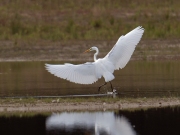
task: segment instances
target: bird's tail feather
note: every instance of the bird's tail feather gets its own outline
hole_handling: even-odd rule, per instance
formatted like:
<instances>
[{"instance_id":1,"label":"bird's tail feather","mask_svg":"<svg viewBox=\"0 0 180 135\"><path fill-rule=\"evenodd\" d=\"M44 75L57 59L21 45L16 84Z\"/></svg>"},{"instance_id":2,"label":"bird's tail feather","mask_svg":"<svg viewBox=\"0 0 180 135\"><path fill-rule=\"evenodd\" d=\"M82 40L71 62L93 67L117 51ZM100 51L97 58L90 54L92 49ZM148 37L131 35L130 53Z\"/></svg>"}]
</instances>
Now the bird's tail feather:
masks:
<instances>
[{"instance_id":1,"label":"bird's tail feather","mask_svg":"<svg viewBox=\"0 0 180 135\"><path fill-rule=\"evenodd\" d=\"M105 77L105 82L108 82L114 79L115 78L113 74L109 72L105 72L103 75L104 79Z\"/></svg>"}]
</instances>

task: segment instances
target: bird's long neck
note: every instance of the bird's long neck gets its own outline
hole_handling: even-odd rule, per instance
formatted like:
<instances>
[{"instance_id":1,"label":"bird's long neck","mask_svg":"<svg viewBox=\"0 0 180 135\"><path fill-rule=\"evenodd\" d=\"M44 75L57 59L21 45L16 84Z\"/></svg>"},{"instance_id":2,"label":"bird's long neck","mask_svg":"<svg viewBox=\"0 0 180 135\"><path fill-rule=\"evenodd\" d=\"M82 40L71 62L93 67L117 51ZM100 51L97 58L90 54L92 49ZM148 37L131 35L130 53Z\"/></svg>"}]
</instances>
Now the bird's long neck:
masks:
<instances>
[{"instance_id":1,"label":"bird's long neck","mask_svg":"<svg viewBox=\"0 0 180 135\"><path fill-rule=\"evenodd\" d=\"M97 59L97 56L99 52L98 48L97 47L95 51L97 52L94 54L94 61L98 60Z\"/></svg>"}]
</instances>

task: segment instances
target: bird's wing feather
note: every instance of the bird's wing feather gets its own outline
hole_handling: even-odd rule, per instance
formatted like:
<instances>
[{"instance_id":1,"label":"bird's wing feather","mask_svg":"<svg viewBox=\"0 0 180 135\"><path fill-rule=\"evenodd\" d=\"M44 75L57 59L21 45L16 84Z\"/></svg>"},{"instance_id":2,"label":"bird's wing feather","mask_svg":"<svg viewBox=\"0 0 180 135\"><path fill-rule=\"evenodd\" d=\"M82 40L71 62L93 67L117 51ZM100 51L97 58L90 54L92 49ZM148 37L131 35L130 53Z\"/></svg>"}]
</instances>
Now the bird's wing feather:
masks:
<instances>
[{"instance_id":1,"label":"bird's wing feather","mask_svg":"<svg viewBox=\"0 0 180 135\"><path fill-rule=\"evenodd\" d=\"M115 69L124 68L130 59L132 54L133 54L134 51L136 46L139 42L144 32L144 29L140 26L136 28L128 33L124 36L122 36L120 37L115 45L111 50L105 57L105 59L108 59L114 64L115 68Z\"/></svg>"},{"instance_id":2,"label":"bird's wing feather","mask_svg":"<svg viewBox=\"0 0 180 135\"><path fill-rule=\"evenodd\" d=\"M48 71L56 76L70 81L75 83L84 84L91 84L97 81L98 79L97 74L96 76L95 64L93 63L87 63L76 65L65 63L67 64L62 65L58 65L44 64L47 66L45 66Z\"/></svg>"}]
</instances>

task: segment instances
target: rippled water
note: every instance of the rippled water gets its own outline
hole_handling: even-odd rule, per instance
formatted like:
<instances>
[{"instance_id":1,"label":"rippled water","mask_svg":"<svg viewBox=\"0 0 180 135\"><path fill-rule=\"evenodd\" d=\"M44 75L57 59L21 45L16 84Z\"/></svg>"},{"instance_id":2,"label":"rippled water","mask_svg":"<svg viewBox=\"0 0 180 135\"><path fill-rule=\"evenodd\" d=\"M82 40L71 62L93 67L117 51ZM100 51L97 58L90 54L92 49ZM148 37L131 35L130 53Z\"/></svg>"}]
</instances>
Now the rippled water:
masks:
<instances>
[{"instance_id":1,"label":"rippled water","mask_svg":"<svg viewBox=\"0 0 180 135\"><path fill-rule=\"evenodd\" d=\"M113 112L114 111L98 112L65 112L49 114L30 114L24 113L18 114L0 114L0 134L5 135L65 135L179 135L180 133L179 127L180 115L180 107L168 107L164 108L154 108L146 110L126 111L122 110Z\"/></svg>"},{"instance_id":2,"label":"rippled water","mask_svg":"<svg viewBox=\"0 0 180 135\"><path fill-rule=\"evenodd\" d=\"M62 79L56 77L46 71L44 67L44 63L53 63L60 64L63 62L0 62L0 97L9 96L58 96L63 95L86 94L93 94L97 93L97 87L104 83L104 78L95 83L91 85L81 85L72 83ZM123 96L127 97L158 96L180 96L180 63L177 61L164 61L160 62L152 61L130 61L124 69L115 72L115 79L111 82L115 88L119 93L121 97ZM110 84L102 89L102 94L111 89L110 88ZM84 63L82 62L72 62L75 63Z\"/></svg>"}]
</instances>

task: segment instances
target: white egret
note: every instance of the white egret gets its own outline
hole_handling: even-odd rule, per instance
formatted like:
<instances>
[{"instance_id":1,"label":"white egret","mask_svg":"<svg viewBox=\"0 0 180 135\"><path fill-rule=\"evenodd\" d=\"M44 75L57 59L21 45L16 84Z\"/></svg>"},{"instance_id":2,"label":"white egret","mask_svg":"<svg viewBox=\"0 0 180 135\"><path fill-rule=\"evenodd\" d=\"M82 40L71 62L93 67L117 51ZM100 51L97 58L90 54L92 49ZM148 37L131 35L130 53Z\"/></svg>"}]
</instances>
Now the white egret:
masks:
<instances>
[{"instance_id":1,"label":"white egret","mask_svg":"<svg viewBox=\"0 0 180 135\"><path fill-rule=\"evenodd\" d=\"M100 91L100 88L105 85L109 82L110 82L112 91L113 91L113 87L112 86L111 81L115 78L113 74L114 70L116 70L124 68L130 59L134 51L136 46L139 42L144 32L144 28L140 26L139 26L125 35L120 37L117 42L111 50L104 58L98 59L97 58L99 51L97 47L92 47L84 52L95 51L97 52L94 55L94 62L89 62L82 64L75 65L67 63L63 65L57 65L45 64L46 69L51 73L58 77L68 80L75 83L82 84L91 84L95 82L103 76L105 80L105 82L103 85L99 86L98 91Z\"/></svg>"}]
</instances>

